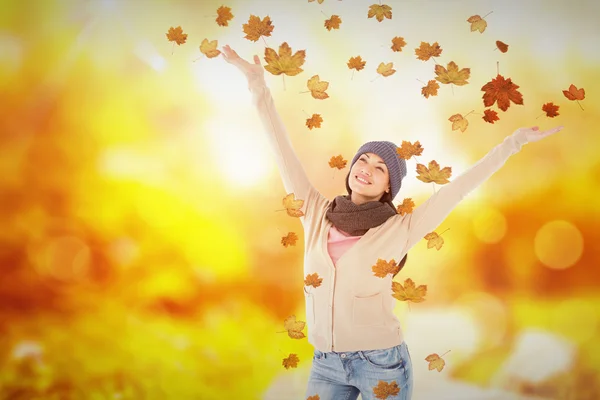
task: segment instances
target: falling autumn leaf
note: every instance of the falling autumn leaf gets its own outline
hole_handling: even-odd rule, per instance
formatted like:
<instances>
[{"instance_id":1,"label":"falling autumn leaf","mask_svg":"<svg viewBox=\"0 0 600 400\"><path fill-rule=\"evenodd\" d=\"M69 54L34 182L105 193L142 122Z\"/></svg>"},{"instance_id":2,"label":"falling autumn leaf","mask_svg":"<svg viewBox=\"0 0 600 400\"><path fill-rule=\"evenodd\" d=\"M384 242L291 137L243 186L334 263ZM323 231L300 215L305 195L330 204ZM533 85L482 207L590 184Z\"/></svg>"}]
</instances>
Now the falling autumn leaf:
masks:
<instances>
[{"instance_id":1,"label":"falling autumn leaf","mask_svg":"<svg viewBox=\"0 0 600 400\"><path fill-rule=\"evenodd\" d=\"M487 26L487 22L478 15L473 15L467 19L467 22L471 23L471 27L470 28L471 32L478 30L482 33L484 32Z\"/></svg>"},{"instance_id":2,"label":"falling autumn leaf","mask_svg":"<svg viewBox=\"0 0 600 400\"><path fill-rule=\"evenodd\" d=\"M292 51L287 42L283 42L279 48L279 54L276 53L274 49L267 47L265 50L265 60L267 63L265 69L275 75L285 74L289 76L296 76L304 70L299 67L305 63L305 50L298 50L292 56Z\"/></svg>"},{"instance_id":3,"label":"falling autumn leaf","mask_svg":"<svg viewBox=\"0 0 600 400\"><path fill-rule=\"evenodd\" d=\"M311 130L314 128L320 128L323 121L323 120L320 114L313 114L310 118L306 120L306 126Z\"/></svg>"},{"instance_id":4,"label":"falling autumn leaf","mask_svg":"<svg viewBox=\"0 0 600 400\"><path fill-rule=\"evenodd\" d=\"M559 115L558 110L559 110L559 106L558 105L554 105L552 101L543 105L542 108L543 111L546 112L546 116L551 118L555 117Z\"/></svg>"},{"instance_id":5,"label":"falling autumn leaf","mask_svg":"<svg viewBox=\"0 0 600 400\"><path fill-rule=\"evenodd\" d=\"M397 36L392 39L392 43L391 50L393 50L395 52L401 52L404 46L406 46L406 43L403 37L399 37Z\"/></svg>"},{"instance_id":6,"label":"falling autumn leaf","mask_svg":"<svg viewBox=\"0 0 600 400\"><path fill-rule=\"evenodd\" d=\"M414 156L418 156L422 154L423 150L424 150L419 141L416 141L413 145L408 141L403 140L400 147L397 147L396 151L399 156L406 160L408 160Z\"/></svg>"},{"instance_id":7,"label":"falling autumn leaf","mask_svg":"<svg viewBox=\"0 0 600 400\"><path fill-rule=\"evenodd\" d=\"M310 274L307 274L304 280L304 284L307 286L312 286L316 288L320 286L322 282L323 279L319 277L318 273L314 273Z\"/></svg>"},{"instance_id":8,"label":"falling autumn leaf","mask_svg":"<svg viewBox=\"0 0 600 400\"><path fill-rule=\"evenodd\" d=\"M341 169L345 168L347 164L347 160L343 159L342 155L338 155L336 156L332 156L329 162L329 166L332 168L337 168L341 170Z\"/></svg>"},{"instance_id":9,"label":"falling autumn leaf","mask_svg":"<svg viewBox=\"0 0 600 400\"><path fill-rule=\"evenodd\" d=\"M353 69L354 68L357 72L361 70L365 67L366 63L367 62L362 60L361 56L356 56L358 57L351 57L348 62L347 65L349 69Z\"/></svg>"},{"instance_id":10,"label":"falling autumn leaf","mask_svg":"<svg viewBox=\"0 0 600 400\"><path fill-rule=\"evenodd\" d=\"M320 398L318 394L317 395L311 396L310 396L305 400L320 400ZM313 0L308 0L311 1L315 1Z\"/></svg>"},{"instance_id":11,"label":"falling autumn leaf","mask_svg":"<svg viewBox=\"0 0 600 400\"><path fill-rule=\"evenodd\" d=\"M284 324L284 329L286 329L289 337L293 339L301 339L305 337L304 333L300 332L305 328L305 321L297 321L295 315L292 315L285 319Z\"/></svg>"},{"instance_id":12,"label":"falling autumn leaf","mask_svg":"<svg viewBox=\"0 0 600 400\"><path fill-rule=\"evenodd\" d=\"M435 232L430 232L424 236L424 239L428 240L427 247L429 249L434 247L438 250L440 250L444 243L444 239L439 235Z\"/></svg>"},{"instance_id":13,"label":"falling autumn leaf","mask_svg":"<svg viewBox=\"0 0 600 400\"><path fill-rule=\"evenodd\" d=\"M438 90L440 87L438 83L434 80L429 80L426 86L425 86L421 88L421 93L426 99L430 96L437 96L438 92Z\"/></svg>"},{"instance_id":14,"label":"falling autumn leaf","mask_svg":"<svg viewBox=\"0 0 600 400\"><path fill-rule=\"evenodd\" d=\"M391 396L396 396L400 393L400 388L395 380L390 383L384 382L386 381L379 380L377 385L373 387L373 391L375 398L384 400Z\"/></svg>"},{"instance_id":15,"label":"falling autumn leaf","mask_svg":"<svg viewBox=\"0 0 600 400\"><path fill-rule=\"evenodd\" d=\"M461 115L461 114L457 113L457 114L452 115L448 120L452 122L452 129L453 131L459 129L463 132L467 129L468 125L468 120Z\"/></svg>"},{"instance_id":16,"label":"falling autumn leaf","mask_svg":"<svg viewBox=\"0 0 600 400\"><path fill-rule=\"evenodd\" d=\"M448 179L451 175L451 167L445 167L440 170L439 164L434 160L429 162L428 168L422 164L417 164L417 168L416 170L418 174L417 178L423 182L428 183L433 182L439 184L445 184L450 183Z\"/></svg>"},{"instance_id":17,"label":"falling autumn leaf","mask_svg":"<svg viewBox=\"0 0 600 400\"><path fill-rule=\"evenodd\" d=\"M372 18L374 17L380 22L382 22L384 18L392 19L392 9L390 6L383 4L384 5L374 4L369 7L368 16L368 18Z\"/></svg>"},{"instance_id":18,"label":"falling autumn leaf","mask_svg":"<svg viewBox=\"0 0 600 400\"><path fill-rule=\"evenodd\" d=\"M283 359L282 365L287 369L292 368L297 368L297 365L299 361L297 354L291 353L288 357Z\"/></svg>"},{"instance_id":19,"label":"falling autumn leaf","mask_svg":"<svg viewBox=\"0 0 600 400\"><path fill-rule=\"evenodd\" d=\"M417 59L427 61L432 57L436 57L440 56L443 50L437 42L431 44L422 41L419 47L415 49L415 54L417 55Z\"/></svg>"},{"instance_id":20,"label":"falling autumn leaf","mask_svg":"<svg viewBox=\"0 0 600 400\"><path fill-rule=\"evenodd\" d=\"M261 21L260 17L251 14L249 18L248 23L243 24L243 32L247 34L244 38L254 42L258 41L261 36L267 37L271 36L274 26L271 21L269 16L264 17L262 21Z\"/></svg>"},{"instance_id":21,"label":"falling autumn leaf","mask_svg":"<svg viewBox=\"0 0 600 400\"><path fill-rule=\"evenodd\" d=\"M201 42L201 44L199 48L201 52L202 53L208 58L213 58L218 56L222 52L217 49L218 42L219 41L215 40L209 42L206 38Z\"/></svg>"},{"instance_id":22,"label":"falling autumn leaf","mask_svg":"<svg viewBox=\"0 0 600 400\"><path fill-rule=\"evenodd\" d=\"M185 43L187 39L187 34L183 33L181 26L177 26L176 28L172 27L171 26L166 34L167 39L170 41L175 42L178 46Z\"/></svg>"},{"instance_id":23,"label":"falling autumn leaf","mask_svg":"<svg viewBox=\"0 0 600 400\"><path fill-rule=\"evenodd\" d=\"M326 81L320 81L319 75L315 75L307 81L307 86L310 91L313 98L318 99L326 99L330 96L325 92L330 84Z\"/></svg>"},{"instance_id":24,"label":"falling autumn leaf","mask_svg":"<svg viewBox=\"0 0 600 400\"><path fill-rule=\"evenodd\" d=\"M503 53L506 53L508 49L509 46L501 41L497 40L496 43L497 48Z\"/></svg>"},{"instance_id":25,"label":"falling autumn leaf","mask_svg":"<svg viewBox=\"0 0 600 400\"><path fill-rule=\"evenodd\" d=\"M438 354L434 353L429 355L424 359L429 362L428 369L429 370L437 369L438 372L441 372L445 365L445 363L444 359L439 356Z\"/></svg>"},{"instance_id":26,"label":"falling autumn leaf","mask_svg":"<svg viewBox=\"0 0 600 400\"><path fill-rule=\"evenodd\" d=\"M232 13L231 12L231 8L226 6L220 6L217 10L217 16L216 21L219 27L220 26L228 26L228 21L229 21L234 17Z\"/></svg>"},{"instance_id":27,"label":"falling autumn leaf","mask_svg":"<svg viewBox=\"0 0 600 400\"><path fill-rule=\"evenodd\" d=\"M569 90L564 90L562 91L565 97L570 100L575 101L576 100L580 107L583 111L583 108L579 102L579 100L581 100L585 99L585 92L584 88L577 89L576 85L571 84L568 89Z\"/></svg>"},{"instance_id":28,"label":"falling autumn leaf","mask_svg":"<svg viewBox=\"0 0 600 400\"><path fill-rule=\"evenodd\" d=\"M450 61L447 65L447 69L440 65L436 63L434 70L437 76L435 79L440 82L446 84L454 84L460 86L468 84L467 80L470 76L470 68L463 68L459 71L458 66L454 61Z\"/></svg>"},{"instance_id":29,"label":"falling autumn leaf","mask_svg":"<svg viewBox=\"0 0 600 400\"><path fill-rule=\"evenodd\" d=\"M386 261L380 258L376 262L376 264L372 266L372 270L374 274L374 276L382 278L386 277L389 274L395 275L399 272L400 268L394 259L389 260L391 261Z\"/></svg>"},{"instance_id":30,"label":"falling autumn leaf","mask_svg":"<svg viewBox=\"0 0 600 400\"><path fill-rule=\"evenodd\" d=\"M498 114L495 110L489 109L485 109L484 112L484 116L481 118L485 121L493 124L494 122L499 120Z\"/></svg>"},{"instance_id":31,"label":"falling autumn leaf","mask_svg":"<svg viewBox=\"0 0 600 400\"><path fill-rule=\"evenodd\" d=\"M295 196L294 193L288 193L283 199L283 204L286 210L288 215L294 217L299 217L305 214L299 209L303 206L304 200L295 200Z\"/></svg>"},{"instance_id":32,"label":"falling autumn leaf","mask_svg":"<svg viewBox=\"0 0 600 400\"><path fill-rule=\"evenodd\" d=\"M398 214L403 215L412 213L414 208L415 204L412 199L413 198L405 198L401 204L397 206L397 210Z\"/></svg>"},{"instance_id":33,"label":"falling autumn leaf","mask_svg":"<svg viewBox=\"0 0 600 400\"><path fill-rule=\"evenodd\" d=\"M282 237L281 242L283 246L287 248L289 246L295 246L296 242L298 238L297 234L293 232L289 232L286 236Z\"/></svg>"},{"instance_id":34,"label":"falling autumn leaf","mask_svg":"<svg viewBox=\"0 0 600 400\"><path fill-rule=\"evenodd\" d=\"M331 31L331 29L339 29L340 25L342 22L341 18L337 15L332 15L329 19L325 20L324 24L325 28L329 31Z\"/></svg>"},{"instance_id":35,"label":"falling autumn leaf","mask_svg":"<svg viewBox=\"0 0 600 400\"><path fill-rule=\"evenodd\" d=\"M403 301L411 301L417 303L425 301L424 297L427 292L427 285L419 285L417 288L415 284L410 278L407 278L404 283L404 286L398 282L394 281L392 283L392 288L393 292L392 296L398 300Z\"/></svg>"},{"instance_id":36,"label":"falling autumn leaf","mask_svg":"<svg viewBox=\"0 0 600 400\"><path fill-rule=\"evenodd\" d=\"M378 67L377 70L378 73L385 77L389 76L395 73L396 71L393 67L393 62L387 63L389 64L383 64L385 63L381 62Z\"/></svg>"},{"instance_id":37,"label":"falling autumn leaf","mask_svg":"<svg viewBox=\"0 0 600 400\"><path fill-rule=\"evenodd\" d=\"M497 101L498 108L505 112L509 108L511 100L515 104L523 105L523 98L521 93L517 90L519 86L513 83L510 78L506 79L502 76L498 74L496 78L493 79L489 82L482 86L481 91L485 92L483 96L484 104L485 107L490 107Z\"/></svg>"}]
</instances>

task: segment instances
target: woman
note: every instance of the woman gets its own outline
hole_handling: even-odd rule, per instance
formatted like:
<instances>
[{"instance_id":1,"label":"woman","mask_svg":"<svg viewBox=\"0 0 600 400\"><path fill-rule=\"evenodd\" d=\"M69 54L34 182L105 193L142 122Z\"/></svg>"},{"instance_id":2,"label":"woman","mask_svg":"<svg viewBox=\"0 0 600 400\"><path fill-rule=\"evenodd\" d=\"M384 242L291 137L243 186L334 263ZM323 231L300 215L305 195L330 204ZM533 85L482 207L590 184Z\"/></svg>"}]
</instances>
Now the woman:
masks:
<instances>
[{"instance_id":1,"label":"woman","mask_svg":"<svg viewBox=\"0 0 600 400\"><path fill-rule=\"evenodd\" d=\"M372 141L361 146L352 160L346 182L347 196L337 196L331 201L323 197L310 183L290 141L286 128L275 108L273 99L264 79L264 70L256 54L253 64L242 59L228 45L221 52L224 59L241 70L248 80L249 89L276 159L286 192L304 201L301 220L304 230L305 246L304 275L317 274L322 280L319 286L306 285L304 289L309 342L315 347L313 361L305 398L318 395L320 400L337 399L356 399L360 393L364 400L376 399L374 392L381 382L398 385L399 393L389 399L410 399L412 395L413 375L410 357L399 322L393 312L396 301L392 296L392 274L382 278L374 276L372 269L378 259L406 261L406 253L428 233L434 231L457 204L470 192L486 180L505 163L509 156L519 151L524 144L535 141L559 131L562 127L541 132L536 127L518 129L468 170L444 186L410 214L399 215L392 202L400 188L407 171L405 160L396 155L396 144L385 141Z\"/></svg>"}]
</instances>

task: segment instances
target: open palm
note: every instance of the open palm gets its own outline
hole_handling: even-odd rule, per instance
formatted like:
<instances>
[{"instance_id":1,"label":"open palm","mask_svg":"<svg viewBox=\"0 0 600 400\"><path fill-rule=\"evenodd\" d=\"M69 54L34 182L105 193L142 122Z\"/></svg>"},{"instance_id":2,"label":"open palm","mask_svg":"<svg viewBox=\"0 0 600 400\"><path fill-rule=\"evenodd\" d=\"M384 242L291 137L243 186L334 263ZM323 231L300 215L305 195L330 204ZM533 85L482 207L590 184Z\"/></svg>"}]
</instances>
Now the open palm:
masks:
<instances>
[{"instance_id":1,"label":"open palm","mask_svg":"<svg viewBox=\"0 0 600 400\"><path fill-rule=\"evenodd\" d=\"M258 55L254 55L254 63L251 63L241 58L234 50L229 47L229 45L225 45L222 49L222 55L225 60L229 63L235 66L244 73L248 80L259 77L264 77L264 67L260 64L260 60Z\"/></svg>"}]
</instances>

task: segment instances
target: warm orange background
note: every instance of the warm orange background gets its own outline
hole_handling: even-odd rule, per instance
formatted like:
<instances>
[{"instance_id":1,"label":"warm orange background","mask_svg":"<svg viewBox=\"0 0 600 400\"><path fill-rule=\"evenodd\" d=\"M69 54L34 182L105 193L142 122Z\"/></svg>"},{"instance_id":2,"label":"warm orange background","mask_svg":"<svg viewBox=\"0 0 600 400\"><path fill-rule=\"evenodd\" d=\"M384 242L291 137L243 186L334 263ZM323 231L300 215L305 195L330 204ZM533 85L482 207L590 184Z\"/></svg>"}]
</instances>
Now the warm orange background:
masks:
<instances>
[{"instance_id":1,"label":"warm orange background","mask_svg":"<svg viewBox=\"0 0 600 400\"><path fill-rule=\"evenodd\" d=\"M493 2L489 1L417 2L389 1L394 18L380 22L366 17L371 1L228 1L234 16L228 27L218 27L214 20L219 1L20 1L0 0L0 216L0 398L20 393L20 398L302 399L313 352L307 340L292 340L282 333L284 318L293 313L303 319L302 243L284 249L279 240L291 230L302 236L300 221L278 211L285 192L242 74L221 58L200 58L199 45L204 38L231 45L246 60L286 41L294 51L306 49L305 71L296 77L265 76L309 179L328 198L343 193L345 173L328 167L330 156L341 154L348 160L365 140L420 141L425 150L418 162L436 160L456 177L520 126L565 127L562 132L526 146L487 182L467 197L438 229L446 240L442 250L427 249L425 239L411 250L408 263L397 279L429 285L426 303L397 306L414 364L416 383L414 399L442 398L451 392L463 399L480 399L492 391L543 395L547 398L600 399L600 246L600 201L600 102L598 76L599 7L595 1ZM444 51L435 61L472 68L468 86L441 86L438 97L423 98L419 90L433 75L434 61L417 61L413 51L422 42L438 42ZM525 105L511 105L494 125L482 121L481 87L499 73L519 84ZM396 203L409 196L420 205L435 188L416 179L414 158ZM250 43L241 29L251 15L272 17L273 36ZM329 82L329 100L314 100L306 91L306 81L315 74ZM428 371L424 356L448 352L444 371ZM179 24L188 35L187 43L174 47L164 34ZM561 94L571 84L585 88L586 98L578 105ZM470 32L468 16L489 14L486 32ZM471 112L466 132L452 131L449 116ZM394 62L397 73L384 79L374 71L380 62ZM323 127L309 131L303 123L313 112L323 115ZM345 62L360 54L367 68L352 75ZM326 31L322 22L334 13L343 19L339 30ZM559 117L547 118L540 107L548 101L560 105ZM297 369L283 369L282 359L292 352L301 358ZM389 49L393 36L403 36L408 46L396 53ZM510 45L505 55L494 47L497 39Z\"/></svg>"}]
</instances>

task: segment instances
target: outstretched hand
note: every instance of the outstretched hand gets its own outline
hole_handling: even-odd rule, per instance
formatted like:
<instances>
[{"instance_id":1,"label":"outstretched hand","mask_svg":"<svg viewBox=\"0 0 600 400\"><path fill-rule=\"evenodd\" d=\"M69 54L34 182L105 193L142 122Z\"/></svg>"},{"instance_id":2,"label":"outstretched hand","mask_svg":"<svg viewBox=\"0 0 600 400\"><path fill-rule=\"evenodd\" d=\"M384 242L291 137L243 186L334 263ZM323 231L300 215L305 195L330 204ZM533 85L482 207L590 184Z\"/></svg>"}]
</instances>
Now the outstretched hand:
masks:
<instances>
[{"instance_id":1,"label":"outstretched hand","mask_svg":"<svg viewBox=\"0 0 600 400\"><path fill-rule=\"evenodd\" d=\"M530 128L520 128L515 132L519 135L523 135L528 143L535 142L540 140L546 137L558 132L564 128L564 126L560 126L549 129L544 131L539 131L539 127L535 126Z\"/></svg>"},{"instance_id":2,"label":"outstretched hand","mask_svg":"<svg viewBox=\"0 0 600 400\"><path fill-rule=\"evenodd\" d=\"M222 49L223 49L221 54L226 61L231 64L235 66L244 73L248 80L258 77L264 77L264 69L260 62L259 56L254 54L254 63L251 63L241 58L234 50L229 47L229 45L225 45Z\"/></svg>"}]
</instances>

